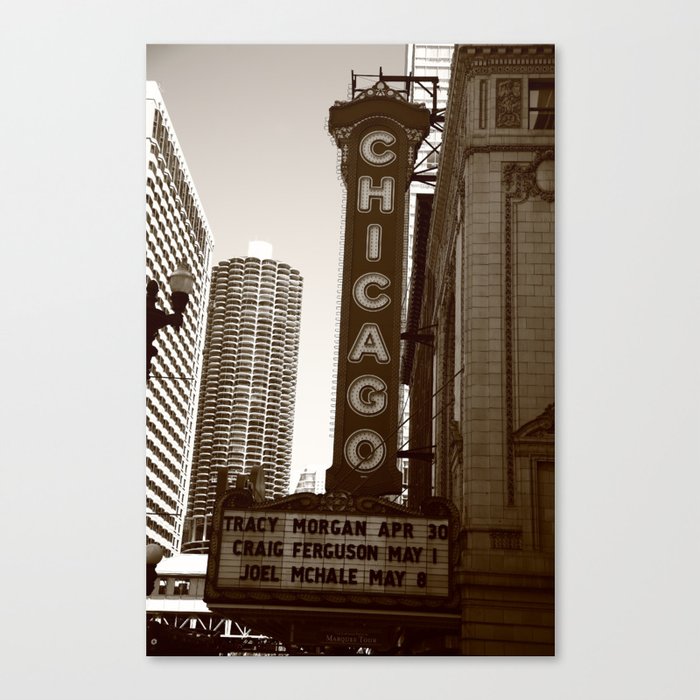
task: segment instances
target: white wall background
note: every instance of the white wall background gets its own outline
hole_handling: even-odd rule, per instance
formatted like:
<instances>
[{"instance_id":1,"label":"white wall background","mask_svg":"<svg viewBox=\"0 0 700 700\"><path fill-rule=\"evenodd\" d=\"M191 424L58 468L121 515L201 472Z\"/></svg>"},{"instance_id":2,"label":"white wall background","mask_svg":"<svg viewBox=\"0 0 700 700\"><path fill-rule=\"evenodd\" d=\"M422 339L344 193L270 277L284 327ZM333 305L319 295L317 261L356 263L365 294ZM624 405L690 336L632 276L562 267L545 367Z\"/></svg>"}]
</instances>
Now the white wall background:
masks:
<instances>
[{"instance_id":1,"label":"white wall background","mask_svg":"<svg viewBox=\"0 0 700 700\"><path fill-rule=\"evenodd\" d=\"M0 189L4 205L0 240L4 290L0 346L3 375L0 407L3 523L2 644L3 685L14 698L118 699L257 696L286 698L425 697L615 699L693 698L697 688L699 424L698 397L698 198L700 53L697 4L680 0L566 3L553 0L476 2L355 0L341 8L323 2L257 3L216 0L102 3L30 1L5 3L1 30ZM144 658L143 547L143 103L146 43L255 42L392 42L425 41L476 43L553 42L557 44L557 402L558 654L556 659L275 659L148 659Z\"/></svg>"}]
</instances>

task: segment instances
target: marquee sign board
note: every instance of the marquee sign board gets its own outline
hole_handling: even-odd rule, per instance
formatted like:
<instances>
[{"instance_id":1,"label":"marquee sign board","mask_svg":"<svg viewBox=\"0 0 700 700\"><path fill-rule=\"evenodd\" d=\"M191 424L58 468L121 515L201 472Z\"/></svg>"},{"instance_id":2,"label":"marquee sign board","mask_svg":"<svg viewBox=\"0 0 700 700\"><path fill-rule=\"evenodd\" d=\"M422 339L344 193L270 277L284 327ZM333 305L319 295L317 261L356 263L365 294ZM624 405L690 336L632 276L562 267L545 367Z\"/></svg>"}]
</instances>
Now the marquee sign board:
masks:
<instances>
[{"instance_id":1,"label":"marquee sign board","mask_svg":"<svg viewBox=\"0 0 700 700\"><path fill-rule=\"evenodd\" d=\"M404 97L380 81L348 102L338 102L330 110L329 129L341 151L341 170L347 189L346 223L336 399L335 436L333 465L327 470L326 483L329 489L372 495L398 494L401 490L401 476L395 463L398 446L400 338L406 227L406 192L409 185L417 147L429 131L430 117L427 108L406 101Z\"/></svg>"},{"instance_id":2,"label":"marquee sign board","mask_svg":"<svg viewBox=\"0 0 700 700\"><path fill-rule=\"evenodd\" d=\"M333 608L371 607L378 609L433 610L448 606L453 597L450 575L457 526L454 508L446 499L429 498L418 513L375 497L351 497L348 493L298 494L266 504L255 504L244 494L231 490L220 500L215 511L204 599L209 607L230 606L239 603L310 605Z\"/></svg>"}]
</instances>

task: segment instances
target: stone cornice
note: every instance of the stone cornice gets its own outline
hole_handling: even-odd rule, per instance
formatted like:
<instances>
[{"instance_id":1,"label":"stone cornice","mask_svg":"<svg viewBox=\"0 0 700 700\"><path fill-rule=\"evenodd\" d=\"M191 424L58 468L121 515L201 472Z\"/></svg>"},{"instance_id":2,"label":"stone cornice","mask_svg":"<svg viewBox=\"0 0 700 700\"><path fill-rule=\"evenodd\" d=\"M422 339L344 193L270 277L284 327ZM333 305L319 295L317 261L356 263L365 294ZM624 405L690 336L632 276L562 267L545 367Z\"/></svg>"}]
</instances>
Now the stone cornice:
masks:
<instances>
[{"instance_id":1,"label":"stone cornice","mask_svg":"<svg viewBox=\"0 0 700 700\"><path fill-rule=\"evenodd\" d=\"M554 45L469 45L457 47L455 54L460 64L460 69L467 78L477 75L494 74L512 74L534 72L554 72Z\"/></svg>"}]
</instances>

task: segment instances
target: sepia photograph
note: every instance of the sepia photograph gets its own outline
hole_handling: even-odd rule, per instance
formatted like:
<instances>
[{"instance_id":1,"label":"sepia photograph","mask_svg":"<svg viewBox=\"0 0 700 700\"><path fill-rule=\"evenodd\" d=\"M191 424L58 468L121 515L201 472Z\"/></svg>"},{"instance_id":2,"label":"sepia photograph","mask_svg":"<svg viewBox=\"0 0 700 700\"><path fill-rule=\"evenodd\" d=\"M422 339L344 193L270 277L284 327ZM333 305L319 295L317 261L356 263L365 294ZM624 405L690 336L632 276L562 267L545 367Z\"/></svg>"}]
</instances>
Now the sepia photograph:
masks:
<instances>
[{"instance_id":1,"label":"sepia photograph","mask_svg":"<svg viewBox=\"0 0 700 700\"><path fill-rule=\"evenodd\" d=\"M489 700L692 700L697 694L699 440L700 238L697 234L700 82L700 7L685 0L622 2L383 0L266 2L123 0L118 3L11 0L2 4L0 170L3 303L0 464L4 481L2 693L13 700L223 700L238 695L272 700L474 698Z\"/></svg>"},{"instance_id":2,"label":"sepia photograph","mask_svg":"<svg viewBox=\"0 0 700 700\"><path fill-rule=\"evenodd\" d=\"M146 114L147 434L146 469L147 655L383 655L550 656L554 654L555 496L555 325L555 50L553 45L407 44L341 46L149 45L147 52Z\"/></svg>"}]
</instances>

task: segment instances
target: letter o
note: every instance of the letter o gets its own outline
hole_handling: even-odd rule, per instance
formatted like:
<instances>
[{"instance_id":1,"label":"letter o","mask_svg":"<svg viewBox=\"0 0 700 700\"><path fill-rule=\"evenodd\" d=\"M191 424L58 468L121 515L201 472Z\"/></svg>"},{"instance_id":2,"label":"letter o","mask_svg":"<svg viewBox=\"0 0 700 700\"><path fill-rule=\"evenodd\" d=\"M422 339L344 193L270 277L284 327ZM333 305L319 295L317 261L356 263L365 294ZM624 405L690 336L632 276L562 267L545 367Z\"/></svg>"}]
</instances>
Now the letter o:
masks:
<instances>
[{"instance_id":1,"label":"letter o","mask_svg":"<svg viewBox=\"0 0 700 700\"><path fill-rule=\"evenodd\" d=\"M344 455L351 468L357 471L364 472L369 472L373 471L382 465L385 458L386 450L384 442L381 436L373 430L365 429L356 431L350 435L346 441L344 448Z\"/></svg>"}]
</instances>

